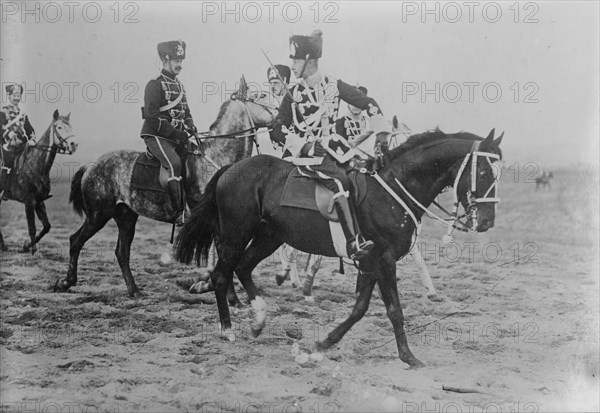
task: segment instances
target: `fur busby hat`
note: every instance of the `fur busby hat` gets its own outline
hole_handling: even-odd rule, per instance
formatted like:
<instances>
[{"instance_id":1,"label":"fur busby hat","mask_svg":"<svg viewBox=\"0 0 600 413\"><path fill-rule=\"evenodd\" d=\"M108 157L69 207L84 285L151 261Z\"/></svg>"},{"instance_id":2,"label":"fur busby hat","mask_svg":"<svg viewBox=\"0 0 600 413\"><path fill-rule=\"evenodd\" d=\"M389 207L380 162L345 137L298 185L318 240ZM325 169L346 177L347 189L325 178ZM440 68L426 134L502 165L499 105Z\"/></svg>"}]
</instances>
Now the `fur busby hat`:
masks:
<instances>
[{"instance_id":1,"label":"fur busby hat","mask_svg":"<svg viewBox=\"0 0 600 413\"><path fill-rule=\"evenodd\" d=\"M14 84L9 84L5 86L5 90L8 96L12 95L17 90L19 90L21 95L23 92L23 86L19 84L13 83Z\"/></svg>"},{"instance_id":2,"label":"fur busby hat","mask_svg":"<svg viewBox=\"0 0 600 413\"><path fill-rule=\"evenodd\" d=\"M295 35L290 37L290 59L319 59L322 55L322 43L323 45L322 31L317 29L309 36Z\"/></svg>"},{"instance_id":3,"label":"fur busby hat","mask_svg":"<svg viewBox=\"0 0 600 413\"><path fill-rule=\"evenodd\" d=\"M363 94L368 95L368 89L366 87L362 86L358 86L357 89L363 93Z\"/></svg>"},{"instance_id":4,"label":"fur busby hat","mask_svg":"<svg viewBox=\"0 0 600 413\"><path fill-rule=\"evenodd\" d=\"M288 66L277 64L279 65L274 65L274 70L273 67L269 67L267 71L268 80L269 82L273 80L279 80L278 74L283 79L286 84L289 84L291 74L291 70Z\"/></svg>"},{"instance_id":5,"label":"fur busby hat","mask_svg":"<svg viewBox=\"0 0 600 413\"><path fill-rule=\"evenodd\" d=\"M162 60L185 59L185 55L186 43L181 40L175 41L170 41L159 43L157 47L158 54L161 59Z\"/></svg>"}]
</instances>

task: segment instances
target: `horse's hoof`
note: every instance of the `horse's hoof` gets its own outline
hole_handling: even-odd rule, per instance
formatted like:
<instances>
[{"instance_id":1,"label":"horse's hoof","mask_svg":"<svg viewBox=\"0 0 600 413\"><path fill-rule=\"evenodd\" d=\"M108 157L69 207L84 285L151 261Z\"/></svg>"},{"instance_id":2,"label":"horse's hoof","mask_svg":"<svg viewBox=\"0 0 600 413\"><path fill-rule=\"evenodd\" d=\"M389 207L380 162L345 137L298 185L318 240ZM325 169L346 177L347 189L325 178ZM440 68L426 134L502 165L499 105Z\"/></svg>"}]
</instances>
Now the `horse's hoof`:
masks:
<instances>
[{"instance_id":1,"label":"horse's hoof","mask_svg":"<svg viewBox=\"0 0 600 413\"><path fill-rule=\"evenodd\" d=\"M236 341L235 332L229 329L227 330L221 330L221 337L226 340L230 342L234 342Z\"/></svg>"},{"instance_id":2,"label":"horse's hoof","mask_svg":"<svg viewBox=\"0 0 600 413\"><path fill-rule=\"evenodd\" d=\"M213 285L211 281L199 281L195 283L188 290L190 294L202 294L207 292L214 291Z\"/></svg>"},{"instance_id":3,"label":"horse's hoof","mask_svg":"<svg viewBox=\"0 0 600 413\"><path fill-rule=\"evenodd\" d=\"M304 299L305 303L314 304L315 302L314 297L310 296L304 296Z\"/></svg>"},{"instance_id":4,"label":"horse's hoof","mask_svg":"<svg viewBox=\"0 0 600 413\"><path fill-rule=\"evenodd\" d=\"M262 326L251 326L251 333L254 338L256 338L261 335L262 332L264 328L264 325L260 325Z\"/></svg>"},{"instance_id":5,"label":"horse's hoof","mask_svg":"<svg viewBox=\"0 0 600 413\"><path fill-rule=\"evenodd\" d=\"M443 302L444 300L444 298L438 295L436 294L438 293L428 293L427 296L428 299L433 302Z\"/></svg>"},{"instance_id":6,"label":"horse's hoof","mask_svg":"<svg viewBox=\"0 0 600 413\"><path fill-rule=\"evenodd\" d=\"M320 352L324 350L326 350L331 347L331 344L328 344L327 341L315 341L311 347L311 352L316 353L316 352Z\"/></svg>"},{"instance_id":7,"label":"horse's hoof","mask_svg":"<svg viewBox=\"0 0 600 413\"><path fill-rule=\"evenodd\" d=\"M425 367L427 366L422 362L416 358L414 358L408 362L409 365L411 370L414 370Z\"/></svg>"},{"instance_id":8,"label":"horse's hoof","mask_svg":"<svg viewBox=\"0 0 600 413\"><path fill-rule=\"evenodd\" d=\"M145 293L144 293L138 289L136 289L132 292L129 292L128 294L130 298L145 298L149 296Z\"/></svg>"},{"instance_id":9,"label":"horse's hoof","mask_svg":"<svg viewBox=\"0 0 600 413\"><path fill-rule=\"evenodd\" d=\"M281 286L284 282L286 280L286 276L276 275L275 278L276 278L276 282L277 286Z\"/></svg>"},{"instance_id":10,"label":"horse's hoof","mask_svg":"<svg viewBox=\"0 0 600 413\"><path fill-rule=\"evenodd\" d=\"M58 293L63 292L67 292L70 287L70 285L67 281L58 279L56 282L51 288L53 292Z\"/></svg>"}]
</instances>

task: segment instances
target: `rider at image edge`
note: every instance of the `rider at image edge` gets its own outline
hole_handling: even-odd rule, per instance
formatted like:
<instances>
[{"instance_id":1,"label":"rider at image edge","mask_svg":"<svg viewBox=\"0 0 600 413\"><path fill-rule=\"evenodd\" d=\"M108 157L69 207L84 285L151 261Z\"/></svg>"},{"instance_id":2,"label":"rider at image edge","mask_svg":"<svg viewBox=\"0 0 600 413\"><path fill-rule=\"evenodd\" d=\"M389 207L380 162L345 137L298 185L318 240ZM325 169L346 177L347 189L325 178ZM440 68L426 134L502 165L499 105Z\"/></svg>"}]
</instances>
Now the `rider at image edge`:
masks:
<instances>
[{"instance_id":1,"label":"rider at image edge","mask_svg":"<svg viewBox=\"0 0 600 413\"><path fill-rule=\"evenodd\" d=\"M163 168L167 170L169 174L167 188L171 204L175 212L175 225L182 226L185 220L185 208L184 189L181 172L182 168L181 157L186 151L186 144L190 135L197 132L189 108L184 87L177 76L182 71L182 64L185 57L186 43L180 40L163 42L157 45L158 54L162 62L163 69L157 77L149 81L145 88L143 114L144 122L140 134L146 145L149 153L159 160Z\"/></svg>"},{"instance_id":2,"label":"rider at image edge","mask_svg":"<svg viewBox=\"0 0 600 413\"><path fill-rule=\"evenodd\" d=\"M322 55L323 36L321 30L316 30L310 36L294 35L289 40L292 63L291 69L298 81L284 97L271 134L271 140L284 146L284 158L288 157L297 163L299 158L313 158L308 162L302 162L324 185L334 193L335 206L347 243L348 256L352 259L358 260L365 256L374 246L373 242L365 239L360 233L354 211L354 207L349 191L350 186L345 171L336 162L342 164L349 161L353 153L342 138L335 133L335 125L338 115L340 99L367 112L368 116L382 116L379 107L375 101L347 83L323 74L319 69L319 59Z\"/></svg>"},{"instance_id":3,"label":"rider at image edge","mask_svg":"<svg viewBox=\"0 0 600 413\"><path fill-rule=\"evenodd\" d=\"M3 199L8 199L9 181L11 177L15 159L24 151L26 143L32 146L36 144L36 137L34 129L30 123L27 115L19 107L24 86L16 84L9 84L5 88L9 100L9 104L3 107L0 112L1 134L0 143L1 147L2 165L0 169L0 191Z\"/></svg>"}]
</instances>

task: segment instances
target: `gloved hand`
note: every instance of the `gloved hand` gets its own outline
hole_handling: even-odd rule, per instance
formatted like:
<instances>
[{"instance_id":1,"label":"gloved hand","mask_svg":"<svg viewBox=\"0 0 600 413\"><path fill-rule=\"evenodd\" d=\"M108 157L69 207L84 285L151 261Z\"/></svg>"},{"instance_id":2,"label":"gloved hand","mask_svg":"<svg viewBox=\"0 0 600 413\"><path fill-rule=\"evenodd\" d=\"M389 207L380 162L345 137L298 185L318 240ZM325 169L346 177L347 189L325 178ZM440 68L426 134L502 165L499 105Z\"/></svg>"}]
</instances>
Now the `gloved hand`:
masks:
<instances>
[{"instance_id":1,"label":"gloved hand","mask_svg":"<svg viewBox=\"0 0 600 413\"><path fill-rule=\"evenodd\" d=\"M182 130L175 130L171 135L171 137L175 138L175 139L179 144L188 140L188 133Z\"/></svg>"},{"instance_id":2,"label":"gloved hand","mask_svg":"<svg viewBox=\"0 0 600 413\"><path fill-rule=\"evenodd\" d=\"M320 139L314 142L314 147L313 145L314 151L314 152L313 156L318 157L324 157L327 152L326 151L324 147L322 146L321 141Z\"/></svg>"},{"instance_id":3,"label":"gloved hand","mask_svg":"<svg viewBox=\"0 0 600 413\"><path fill-rule=\"evenodd\" d=\"M312 142L308 142L303 145L299 156L302 157L310 157L312 153L313 144Z\"/></svg>"},{"instance_id":4,"label":"gloved hand","mask_svg":"<svg viewBox=\"0 0 600 413\"><path fill-rule=\"evenodd\" d=\"M186 123L185 127L185 131L189 133L191 135L193 135L197 133L197 129L195 125L187 125Z\"/></svg>"}]
</instances>

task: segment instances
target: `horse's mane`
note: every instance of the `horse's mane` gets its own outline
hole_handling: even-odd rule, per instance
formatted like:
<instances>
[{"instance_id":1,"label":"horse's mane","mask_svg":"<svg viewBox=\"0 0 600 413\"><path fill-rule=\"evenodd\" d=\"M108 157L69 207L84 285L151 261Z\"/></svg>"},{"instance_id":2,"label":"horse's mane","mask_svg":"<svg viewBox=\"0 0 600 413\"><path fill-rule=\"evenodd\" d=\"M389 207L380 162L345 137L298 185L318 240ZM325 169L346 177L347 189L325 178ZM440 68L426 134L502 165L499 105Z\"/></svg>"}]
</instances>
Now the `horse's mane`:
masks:
<instances>
[{"instance_id":1,"label":"horse's mane","mask_svg":"<svg viewBox=\"0 0 600 413\"><path fill-rule=\"evenodd\" d=\"M446 134L438 128L433 129L435 130L430 130L423 133L411 135L406 141L390 151L390 157L394 158L414 149L423 147L431 144L440 143L449 139L460 139L472 141L481 140L482 138L471 133L462 131L454 134Z\"/></svg>"},{"instance_id":2,"label":"horse's mane","mask_svg":"<svg viewBox=\"0 0 600 413\"><path fill-rule=\"evenodd\" d=\"M211 130L216 127L216 126L221 120L225 114L227 110L227 109L231 103L231 100L226 100L221 106L219 112L215 121L210 125L209 130Z\"/></svg>"}]
</instances>

